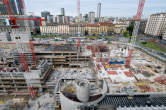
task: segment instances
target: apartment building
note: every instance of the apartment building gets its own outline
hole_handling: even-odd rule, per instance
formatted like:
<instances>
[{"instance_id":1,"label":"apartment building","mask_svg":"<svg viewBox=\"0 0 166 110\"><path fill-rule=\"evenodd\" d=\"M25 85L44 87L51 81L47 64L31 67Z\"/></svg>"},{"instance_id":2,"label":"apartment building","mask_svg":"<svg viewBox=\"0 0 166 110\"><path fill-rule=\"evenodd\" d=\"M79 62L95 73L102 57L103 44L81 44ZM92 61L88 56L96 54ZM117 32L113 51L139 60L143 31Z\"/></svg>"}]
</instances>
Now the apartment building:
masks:
<instances>
[{"instance_id":1,"label":"apartment building","mask_svg":"<svg viewBox=\"0 0 166 110\"><path fill-rule=\"evenodd\" d=\"M56 24L58 25L46 26L40 26L40 31L42 35L58 34L61 34L70 35L74 36L78 34L83 35L85 35L86 31L89 35L100 34L108 34L114 31L114 25L111 23L98 23L94 24L76 24L64 25L60 25Z\"/></svg>"},{"instance_id":2,"label":"apartment building","mask_svg":"<svg viewBox=\"0 0 166 110\"><path fill-rule=\"evenodd\" d=\"M158 36L164 36L164 35L166 28L166 13L159 13L155 14L152 14L148 19L148 21L145 29L145 33L149 35Z\"/></svg>"}]
</instances>

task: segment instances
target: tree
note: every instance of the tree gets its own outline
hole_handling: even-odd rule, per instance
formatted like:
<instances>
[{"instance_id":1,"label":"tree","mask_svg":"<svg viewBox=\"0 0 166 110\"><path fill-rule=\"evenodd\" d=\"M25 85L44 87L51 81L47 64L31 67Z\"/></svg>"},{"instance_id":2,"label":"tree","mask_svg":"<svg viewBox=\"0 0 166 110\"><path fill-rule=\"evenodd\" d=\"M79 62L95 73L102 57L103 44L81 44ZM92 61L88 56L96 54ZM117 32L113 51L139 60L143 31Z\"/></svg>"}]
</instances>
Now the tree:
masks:
<instances>
[{"instance_id":1,"label":"tree","mask_svg":"<svg viewBox=\"0 0 166 110\"><path fill-rule=\"evenodd\" d=\"M124 32L123 33L124 38L125 37L129 37L129 33L130 32L126 31Z\"/></svg>"},{"instance_id":2,"label":"tree","mask_svg":"<svg viewBox=\"0 0 166 110\"><path fill-rule=\"evenodd\" d=\"M130 25L129 26L128 28L127 26L127 31L128 31L130 36L132 36L132 35L134 28L134 21L132 21Z\"/></svg>"}]
</instances>

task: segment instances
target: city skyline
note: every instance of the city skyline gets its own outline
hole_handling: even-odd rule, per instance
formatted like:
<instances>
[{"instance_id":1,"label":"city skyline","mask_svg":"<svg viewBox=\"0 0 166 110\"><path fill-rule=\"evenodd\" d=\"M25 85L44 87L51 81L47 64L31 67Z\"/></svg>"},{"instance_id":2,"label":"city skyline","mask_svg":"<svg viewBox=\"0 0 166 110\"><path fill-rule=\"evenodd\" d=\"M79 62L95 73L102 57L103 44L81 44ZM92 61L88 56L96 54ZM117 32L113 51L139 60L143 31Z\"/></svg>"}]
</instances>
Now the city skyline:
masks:
<instances>
[{"instance_id":1,"label":"city skyline","mask_svg":"<svg viewBox=\"0 0 166 110\"><path fill-rule=\"evenodd\" d=\"M112 1L106 0L85 0L81 0L81 13L84 14L85 14L91 11L97 12L97 5L100 1L102 3L102 7L101 16L105 16L122 17L132 17L136 14L138 5L138 0L120 0L116 1L110 0ZM40 15L41 11L49 11L54 15L60 15L61 13L61 8L65 8L66 12L66 15L71 16L76 16L77 14L77 4L76 0L72 0L68 1L64 0L49 0L49 2L45 0L25 0L26 10L27 14L29 12L34 12L36 16L37 15ZM166 1L164 0L146 0L145 6L143 14L143 18L145 18L149 16L154 13L162 12L166 12L166 8L165 5Z\"/></svg>"}]
</instances>

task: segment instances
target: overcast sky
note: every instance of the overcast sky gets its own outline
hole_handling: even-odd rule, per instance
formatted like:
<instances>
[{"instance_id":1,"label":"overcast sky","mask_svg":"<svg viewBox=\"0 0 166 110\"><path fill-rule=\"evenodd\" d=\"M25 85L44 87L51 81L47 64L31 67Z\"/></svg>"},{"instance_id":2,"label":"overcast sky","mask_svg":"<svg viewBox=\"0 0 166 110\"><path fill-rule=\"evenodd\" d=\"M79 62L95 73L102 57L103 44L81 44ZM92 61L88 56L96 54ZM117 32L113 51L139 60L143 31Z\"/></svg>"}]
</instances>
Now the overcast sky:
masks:
<instances>
[{"instance_id":1,"label":"overcast sky","mask_svg":"<svg viewBox=\"0 0 166 110\"><path fill-rule=\"evenodd\" d=\"M88 11L92 11L96 12L97 10L97 6L98 2L101 2L102 4L102 16L106 16L121 17L131 17L136 14L138 5L138 0L80 0L81 2L81 13L83 13L84 14L90 12ZM43 11L49 11L52 13L50 14L56 15L60 14L60 8L65 8L65 11L66 15L72 16L76 16L77 14L77 0L24 0L25 2L26 8L26 12L34 12L36 16L37 15L40 15L40 12ZM166 12L166 0L146 0L145 6L143 14L143 17L148 17L150 14L158 12Z\"/></svg>"}]
</instances>

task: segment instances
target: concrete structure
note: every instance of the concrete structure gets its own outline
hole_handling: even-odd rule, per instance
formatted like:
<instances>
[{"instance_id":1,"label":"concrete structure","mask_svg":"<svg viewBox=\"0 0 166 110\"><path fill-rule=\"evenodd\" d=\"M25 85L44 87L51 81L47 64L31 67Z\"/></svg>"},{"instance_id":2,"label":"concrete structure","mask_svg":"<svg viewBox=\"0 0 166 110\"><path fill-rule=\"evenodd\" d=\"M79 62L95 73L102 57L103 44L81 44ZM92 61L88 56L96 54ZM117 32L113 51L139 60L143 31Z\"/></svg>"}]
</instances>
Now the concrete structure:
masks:
<instances>
[{"instance_id":1,"label":"concrete structure","mask_svg":"<svg viewBox=\"0 0 166 110\"><path fill-rule=\"evenodd\" d=\"M28 41L32 39L32 37L30 31L23 31L25 32L21 31L15 30L17 31L14 31L10 33L11 39L12 41L16 42L16 40L17 42L16 37L21 37L21 41L24 42L30 42Z\"/></svg>"},{"instance_id":2,"label":"concrete structure","mask_svg":"<svg viewBox=\"0 0 166 110\"><path fill-rule=\"evenodd\" d=\"M0 38L1 41L16 41L16 37L20 36L23 42L27 42L32 39L31 32L33 32L33 30L29 27L21 27L14 29L9 26L3 26L1 27L0 28L0 32L1 30L0 34L3 36Z\"/></svg>"},{"instance_id":3,"label":"concrete structure","mask_svg":"<svg viewBox=\"0 0 166 110\"><path fill-rule=\"evenodd\" d=\"M34 90L36 91L35 94L42 88L44 91L45 87L44 83L45 83L48 76L52 71L52 67L46 63L42 62L41 62L36 70L32 70L29 72L21 72L20 65L18 68L10 67L1 68L0 73L0 95L15 95L26 96L30 95L29 86L33 86ZM5 84L7 85L9 86L5 86ZM0 65L2 65L1 63Z\"/></svg>"},{"instance_id":4,"label":"concrete structure","mask_svg":"<svg viewBox=\"0 0 166 110\"><path fill-rule=\"evenodd\" d=\"M14 15L23 15L24 14L24 10L20 7L24 4L22 0L8 0L11 10L12 11ZM0 4L0 15L9 15L7 6L5 5L7 4ZM1 3L3 0L0 0Z\"/></svg>"},{"instance_id":5,"label":"concrete structure","mask_svg":"<svg viewBox=\"0 0 166 110\"><path fill-rule=\"evenodd\" d=\"M11 37L9 33L7 32L0 32L0 41L11 41Z\"/></svg>"},{"instance_id":6,"label":"concrete structure","mask_svg":"<svg viewBox=\"0 0 166 110\"><path fill-rule=\"evenodd\" d=\"M148 20L145 31L146 34L156 36L163 36L166 28L166 13L159 13L155 14L152 14L148 19Z\"/></svg>"},{"instance_id":7,"label":"concrete structure","mask_svg":"<svg viewBox=\"0 0 166 110\"><path fill-rule=\"evenodd\" d=\"M16 44L12 43L9 44L5 43L1 43L0 56L0 95L2 95L0 100L8 96L13 96L15 99L15 96L29 96L30 92L28 89L29 85L33 86L35 94L37 94L36 99L33 100L33 102L26 102L30 105L26 110L35 110L39 109L48 110L45 108L50 108L50 110L54 110L60 108L60 106L62 110L102 110L141 110L146 108L150 110L156 110L160 108L164 110L166 105L166 97L165 93L166 89L165 83L166 79L166 75L163 73L165 70L165 64L155 61L145 53L133 48L132 47L133 51L131 63L131 68L126 67L124 63L122 64L108 64L108 62L113 61L117 62L120 61L125 61L129 51L131 47L128 44L115 41L111 42L106 42L103 40L90 40L85 38L81 38L81 49L79 53L76 44L68 43L70 44L56 42L52 43L41 43L37 40L34 45L35 49L34 48L37 61L37 67L33 69L33 65L28 63L29 65L30 72L22 72L22 67L20 66L19 55L13 55L13 50L16 49ZM31 53L24 53L29 62L28 56L31 56ZM100 26L110 26L105 24L101 24L96 28L100 30ZM76 36L75 38L70 38L65 41L72 39L79 40ZM49 99L45 93L50 93ZM33 104L37 106L35 108L31 108ZM28 43L23 44L28 46ZM39 38L40 40L43 38Z\"/></svg>"},{"instance_id":8,"label":"concrete structure","mask_svg":"<svg viewBox=\"0 0 166 110\"><path fill-rule=\"evenodd\" d=\"M48 60L48 61L53 63L54 66L58 66L75 67L79 67L81 66L81 62L87 61L88 62L90 61L90 57L89 56L81 55L78 54L77 51L76 47L72 46L74 45L68 44L64 44L63 46L63 44L58 46L54 45L56 46L51 46L47 48L44 48L43 44L41 47L37 48L35 48L36 52L35 53L37 58L39 59L43 59Z\"/></svg>"},{"instance_id":9,"label":"concrete structure","mask_svg":"<svg viewBox=\"0 0 166 110\"><path fill-rule=\"evenodd\" d=\"M89 98L89 84L86 82L79 82L79 83L76 90L77 92L77 97L80 101L84 103L88 102Z\"/></svg>"},{"instance_id":10,"label":"concrete structure","mask_svg":"<svg viewBox=\"0 0 166 110\"><path fill-rule=\"evenodd\" d=\"M96 23L95 22L95 12L89 12L89 22L92 24Z\"/></svg>"},{"instance_id":11,"label":"concrete structure","mask_svg":"<svg viewBox=\"0 0 166 110\"><path fill-rule=\"evenodd\" d=\"M81 107L86 105L89 106L94 105L101 101L104 98L106 90L105 92L105 88L102 88L101 92L93 93L93 90L90 90L90 87L88 91L88 88L82 83L84 86L85 87L81 88L81 91L77 91L77 90L75 91L76 88L75 85L76 87L75 83L77 83L73 81L72 83L74 84L69 87L67 83L66 87L62 90L61 90L60 94L60 98L62 110L80 110ZM79 98L78 100L77 95L78 94L79 94ZM83 102L79 100L80 98L82 101L83 99ZM97 88L98 89L101 89L99 88L98 87L97 85ZM86 87L85 88L85 89L82 88ZM88 93L90 92L91 94ZM82 97L81 95L82 93ZM77 93L78 92L80 93Z\"/></svg>"}]
</instances>

